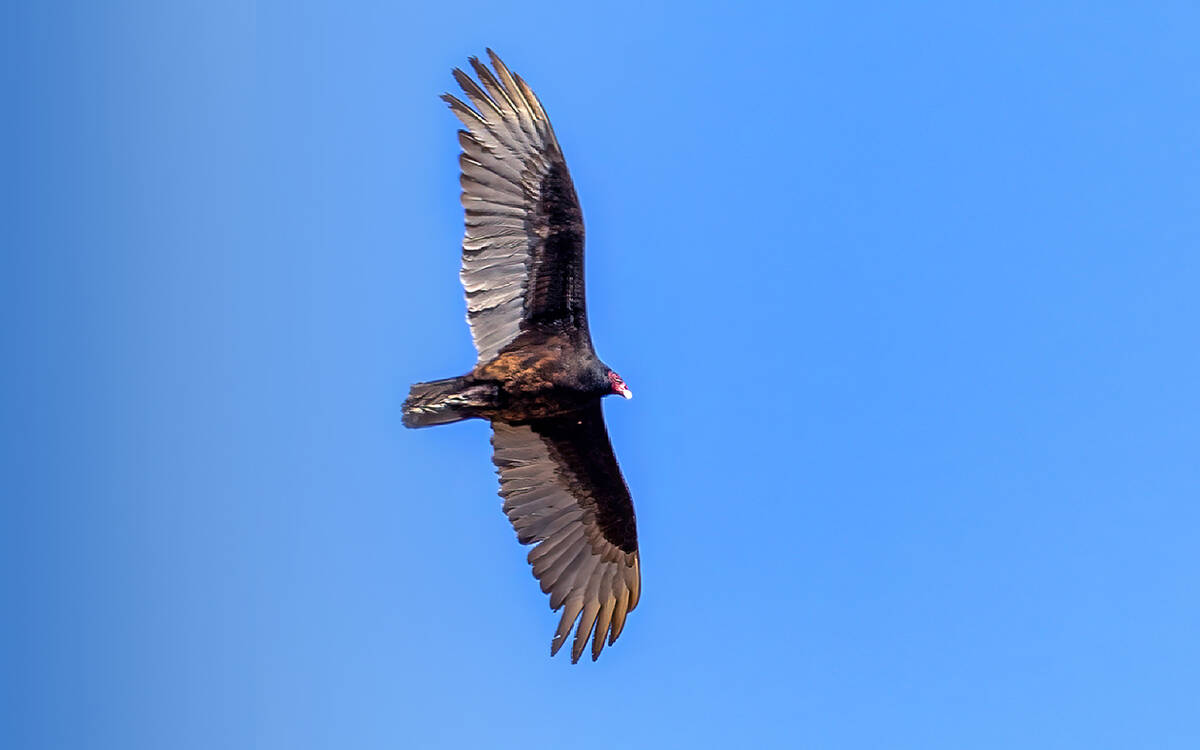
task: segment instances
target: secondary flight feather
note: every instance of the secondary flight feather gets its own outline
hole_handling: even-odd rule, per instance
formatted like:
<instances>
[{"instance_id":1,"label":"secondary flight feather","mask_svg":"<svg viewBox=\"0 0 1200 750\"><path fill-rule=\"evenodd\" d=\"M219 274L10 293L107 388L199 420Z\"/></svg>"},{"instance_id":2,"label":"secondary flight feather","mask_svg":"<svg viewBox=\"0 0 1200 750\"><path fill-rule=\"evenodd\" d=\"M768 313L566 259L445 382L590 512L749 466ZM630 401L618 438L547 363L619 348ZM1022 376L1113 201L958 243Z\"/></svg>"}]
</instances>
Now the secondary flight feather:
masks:
<instances>
[{"instance_id":1,"label":"secondary flight feather","mask_svg":"<svg viewBox=\"0 0 1200 750\"><path fill-rule=\"evenodd\" d=\"M461 277L467 300L467 319L478 355L475 367L463 376L413 385L403 408L405 426L424 427L474 418L489 419L503 507L522 544L533 544L527 558L553 610L563 610L550 647L553 656L575 630L570 657L577 662L591 641L592 660L617 639L640 596L640 569L634 508L607 434L599 399L607 395L633 396L621 377L596 356L588 329L584 284L584 230L580 206L562 153L545 111L529 86L488 49L493 71L474 57L469 60L478 81L457 68L452 72L467 100L444 94L443 98L466 128L459 131L462 198L465 216Z\"/></svg>"}]
</instances>

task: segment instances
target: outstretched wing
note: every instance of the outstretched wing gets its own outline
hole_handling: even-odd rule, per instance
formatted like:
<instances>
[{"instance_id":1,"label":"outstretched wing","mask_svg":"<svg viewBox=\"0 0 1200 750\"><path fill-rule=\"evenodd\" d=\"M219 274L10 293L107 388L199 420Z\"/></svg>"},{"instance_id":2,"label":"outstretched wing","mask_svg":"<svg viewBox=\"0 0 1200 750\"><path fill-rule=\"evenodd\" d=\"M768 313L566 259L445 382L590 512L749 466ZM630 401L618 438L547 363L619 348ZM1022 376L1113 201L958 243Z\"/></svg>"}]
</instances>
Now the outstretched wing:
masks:
<instances>
[{"instance_id":1,"label":"outstretched wing","mask_svg":"<svg viewBox=\"0 0 1200 750\"><path fill-rule=\"evenodd\" d=\"M474 108L448 93L442 97L468 129L459 131L462 198L466 219L461 276L468 303L468 320L480 363L488 361L524 330L539 329L555 332L573 329L588 343L583 267L584 233L581 209L564 159L543 107L523 79L512 74L492 50L487 50L496 74L474 58L469 59L479 83L457 68L453 73Z\"/></svg>"},{"instance_id":2,"label":"outstretched wing","mask_svg":"<svg viewBox=\"0 0 1200 750\"><path fill-rule=\"evenodd\" d=\"M503 507L523 544L536 544L527 556L553 610L565 607L552 642L551 653L556 654L578 619L571 660L576 663L592 637L592 659L597 659L606 642L612 644L622 631L627 613L635 608L640 596L640 567L633 505L609 440L598 402L578 413L516 425L493 422L494 459L500 478Z\"/></svg>"}]
</instances>

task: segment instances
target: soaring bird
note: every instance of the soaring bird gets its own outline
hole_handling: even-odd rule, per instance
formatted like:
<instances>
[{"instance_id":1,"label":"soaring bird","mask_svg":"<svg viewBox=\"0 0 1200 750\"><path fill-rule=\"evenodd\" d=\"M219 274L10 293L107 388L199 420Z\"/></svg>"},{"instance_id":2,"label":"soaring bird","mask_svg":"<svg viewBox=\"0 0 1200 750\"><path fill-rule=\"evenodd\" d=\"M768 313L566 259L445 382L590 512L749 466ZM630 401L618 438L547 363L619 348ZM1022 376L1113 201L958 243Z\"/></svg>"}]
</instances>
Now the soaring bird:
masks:
<instances>
[{"instance_id":1,"label":"soaring bird","mask_svg":"<svg viewBox=\"0 0 1200 750\"><path fill-rule=\"evenodd\" d=\"M460 277L466 293L468 322L478 356L474 369L463 376L414 384L402 410L407 427L425 427L474 418L489 419L503 508L522 544L532 544L527 558L553 610L564 609L550 647L554 656L575 627L571 658L576 663L591 640L592 660L619 636L640 595L640 568L634 508L608 436L599 399L607 395L633 396L623 379L596 356L587 323L584 280L584 230L580 205L560 147L543 106L528 85L488 49L494 72L473 56L469 61L479 82L457 68L452 72L470 104L448 93L442 97L466 128L459 131L462 198L466 222Z\"/></svg>"}]
</instances>

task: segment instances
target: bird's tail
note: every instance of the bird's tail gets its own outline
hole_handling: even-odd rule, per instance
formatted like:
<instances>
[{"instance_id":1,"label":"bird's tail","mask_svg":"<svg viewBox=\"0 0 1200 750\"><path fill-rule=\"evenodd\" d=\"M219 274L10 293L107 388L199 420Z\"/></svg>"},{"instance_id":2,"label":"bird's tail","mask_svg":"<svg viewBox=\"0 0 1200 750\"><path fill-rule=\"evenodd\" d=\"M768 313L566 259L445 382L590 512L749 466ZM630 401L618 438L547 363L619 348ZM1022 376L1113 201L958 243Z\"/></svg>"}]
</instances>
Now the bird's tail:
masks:
<instances>
[{"instance_id":1,"label":"bird's tail","mask_svg":"<svg viewBox=\"0 0 1200 750\"><path fill-rule=\"evenodd\" d=\"M436 381L414 384L403 406L403 424L407 427L416 428L456 422L479 415L478 409L489 405L494 394L489 386L470 383L466 377L456 377Z\"/></svg>"}]
</instances>

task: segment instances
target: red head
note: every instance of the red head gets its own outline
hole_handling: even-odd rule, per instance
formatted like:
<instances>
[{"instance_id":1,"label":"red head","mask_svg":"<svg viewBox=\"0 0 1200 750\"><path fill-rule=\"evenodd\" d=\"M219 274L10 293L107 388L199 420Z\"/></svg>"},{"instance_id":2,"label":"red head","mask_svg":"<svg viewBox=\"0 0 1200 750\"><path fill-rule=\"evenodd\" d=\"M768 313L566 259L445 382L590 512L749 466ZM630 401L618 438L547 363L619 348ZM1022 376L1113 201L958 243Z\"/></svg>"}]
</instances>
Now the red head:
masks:
<instances>
[{"instance_id":1,"label":"red head","mask_svg":"<svg viewBox=\"0 0 1200 750\"><path fill-rule=\"evenodd\" d=\"M627 399L632 399L632 393L619 375L615 372L609 371L608 375L612 388L612 393L620 395Z\"/></svg>"}]
</instances>

